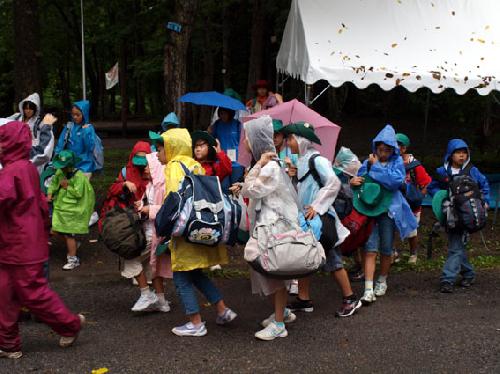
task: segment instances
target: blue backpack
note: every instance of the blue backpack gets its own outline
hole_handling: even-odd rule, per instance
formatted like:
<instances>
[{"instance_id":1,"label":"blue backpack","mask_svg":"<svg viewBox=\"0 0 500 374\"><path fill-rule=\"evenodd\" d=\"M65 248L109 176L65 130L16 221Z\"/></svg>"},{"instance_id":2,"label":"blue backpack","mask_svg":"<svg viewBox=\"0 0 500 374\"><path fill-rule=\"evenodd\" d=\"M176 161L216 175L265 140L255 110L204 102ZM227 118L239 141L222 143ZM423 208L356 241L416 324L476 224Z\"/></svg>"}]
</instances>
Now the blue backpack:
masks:
<instances>
[{"instance_id":1,"label":"blue backpack","mask_svg":"<svg viewBox=\"0 0 500 374\"><path fill-rule=\"evenodd\" d=\"M180 162L185 173L185 177L178 191L169 193L155 219L155 226L157 234L164 237L168 240L173 236L181 235L190 243L212 246L216 246L222 242L230 244L236 238L241 216L241 207L222 193L219 178L215 176L195 175Z\"/></svg>"},{"instance_id":2,"label":"blue backpack","mask_svg":"<svg viewBox=\"0 0 500 374\"><path fill-rule=\"evenodd\" d=\"M418 160L414 160L405 166L405 170L410 174L410 183L404 183L402 192L406 199L412 210L419 208L422 204L424 197L424 195L421 189L416 182L415 168L422 164Z\"/></svg>"}]
</instances>

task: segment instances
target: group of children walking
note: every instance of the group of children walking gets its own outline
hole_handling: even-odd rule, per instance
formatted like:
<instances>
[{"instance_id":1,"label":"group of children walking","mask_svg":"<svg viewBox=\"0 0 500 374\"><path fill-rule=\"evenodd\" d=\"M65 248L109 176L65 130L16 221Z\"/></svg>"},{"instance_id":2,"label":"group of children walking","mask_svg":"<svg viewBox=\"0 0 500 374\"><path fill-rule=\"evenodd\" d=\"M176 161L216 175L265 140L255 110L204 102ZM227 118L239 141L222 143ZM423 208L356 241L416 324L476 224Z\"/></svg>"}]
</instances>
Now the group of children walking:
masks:
<instances>
[{"instance_id":1,"label":"group of children walking","mask_svg":"<svg viewBox=\"0 0 500 374\"><path fill-rule=\"evenodd\" d=\"M442 178L432 180L423 167L408 151L410 140L405 134L396 134L392 126L386 125L373 140L368 158L362 163L348 150L343 147L333 167L331 162L316 151L315 144L321 144L312 124L301 122L286 125L267 116L247 122L235 132L233 127L241 125L232 112L221 109L221 121L212 126L212 133L197 131L191 134L180 126L175 113L165 117L160 133L150 132L149 142L138 141L134 146L127 163L109 189L101 211L99 226L114 207L133 208L141 220L147 244L138 258L124 260L121 275L137 283L141 295L132 307L133 312L170 312L170 304L165 298L164 281L172 278L188 322L172 329L174 335L199 337L207 334L195 290L199 290L216 310L215 321L217 325L229 324L237 317L204 269L228 263L227 247L222 244L208 250L181 237L174 237L168 242L156 234L154 222L166 196L178 190L185 176L185 167L193 174L214 175L227 182L224 189L236 195L242 195L248 217L250 238L245 244L244 259L250 263L262 251L253 228L283 219L304 230L312 230L326 253L323 270L329 272L341 290L342 300L335 316L348 317L387 293L389 272L394 256L394 240L396 231L402 240L409 239L411 264L417 261L417 229L421 213L418 196L445 190L456 176L466 174L478 184L486 203L490 197L487 180L470 162L470 150L464 141L456 139L450 141L443 166L436 171ZM60 345L66 347L74 342L85 320L83 316L70 313L55 293L49 289L42 265L48 260L48 201L52 202L52 231L64 236L68 250L68 260L64 270L72 270L80 264L77 256L78 236L87 233L96 198L89 180L93 170L94 130L88 123L88 102L74 104L72 111L73 125L64 127L52 165L56 171L48 188L47 200L42 198L37 170L29 160L32 143L29 127L21 121L10 121L0 127L0 220L13 224L0 226L0 288L7 291L0 295L0 357L17 358L21 356L17 319L20 306L26 307L61 336ZM250 268L251 289L254 294L271 297L274 312L261 322L262 328L254 334L259 340L271 340L288 336L286 324L296 321L296 312L313 312L314 306L310 293L312 278L277 279ZM371 221L371 231L359 246L365 283L363 295L359 297L353 292L347 272L344 268L342 245L356 231L346 222L353 213ZM441 280L441 292L452 292L457 276L462 275L462 286L468 287L474 282L475 274L465 251L466 231L448 232L448 256ZM229 155L224 150L236 153L239 145L230 142L243 131L244 145L253 158L252 167L242 171L233 154ZM51 127L56 119L48 114L41 123ZM288 291L298 294L293 302L288 302ZM376 259L380 254L380 272L376 278ZM348 206L341 209L337 204L342 198ZM347 152L350 156L348 160L342 159Z\"/></svg>"}]
</instances>

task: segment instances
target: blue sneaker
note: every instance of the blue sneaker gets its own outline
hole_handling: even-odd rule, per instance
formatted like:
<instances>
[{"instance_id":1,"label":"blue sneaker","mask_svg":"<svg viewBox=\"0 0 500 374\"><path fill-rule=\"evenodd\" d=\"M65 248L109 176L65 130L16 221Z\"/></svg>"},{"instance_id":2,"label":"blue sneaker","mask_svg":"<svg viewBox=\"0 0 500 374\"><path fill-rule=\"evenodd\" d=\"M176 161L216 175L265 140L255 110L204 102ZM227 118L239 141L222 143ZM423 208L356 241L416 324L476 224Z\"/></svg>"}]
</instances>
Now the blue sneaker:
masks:
<instances>
[{"instance_id":1,"label":"blue sneaker","mask_svg":"<svg viewBox=\"0 0 500 374\"><path fill-rule=\"evenodd\" d=\"M229 323L233 321L237 316L237 315L235 312L228 308L227 308L223 311L225 312L221 315L218 315L216 319L216 324L219 325L224 325Z\"/></svg>"},{"instance_id":2,"label":"blue sneaker","mask_svg":"<svg viewBox=\"0 0 500 374\"><path fill-rule=\"evenodd\" d=\"M172 333L178 336L186 336L199 337L204 336L207 334L207 330L204 322L197 326L190 322L187 323L181 326L176 327L172 329Z\"/></svg>"}]
</instances>

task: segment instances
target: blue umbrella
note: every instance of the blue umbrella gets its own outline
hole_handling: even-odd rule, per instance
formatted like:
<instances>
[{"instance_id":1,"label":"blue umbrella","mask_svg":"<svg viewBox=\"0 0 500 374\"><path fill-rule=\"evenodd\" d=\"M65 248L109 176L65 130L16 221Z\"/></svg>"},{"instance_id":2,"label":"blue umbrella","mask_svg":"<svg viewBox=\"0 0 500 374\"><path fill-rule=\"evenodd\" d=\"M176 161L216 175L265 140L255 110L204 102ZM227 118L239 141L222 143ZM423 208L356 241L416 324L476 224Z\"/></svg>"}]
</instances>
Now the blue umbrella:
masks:
<instances>
[{"instance_id":1,"label":"blue umbrella","mask_svg":"<svg viewBox=\"0 0 500 374\"><path fill-rule=\"evenodd\" d=\"M215 91L210 91L208 92L196 92L188 93L184 95L179 98L179 102L190 103L200 105L204 105L218 107L235 110L245 110L246 108L243 103L229 96L219 93Z\"/></svg>"}]
</instances>

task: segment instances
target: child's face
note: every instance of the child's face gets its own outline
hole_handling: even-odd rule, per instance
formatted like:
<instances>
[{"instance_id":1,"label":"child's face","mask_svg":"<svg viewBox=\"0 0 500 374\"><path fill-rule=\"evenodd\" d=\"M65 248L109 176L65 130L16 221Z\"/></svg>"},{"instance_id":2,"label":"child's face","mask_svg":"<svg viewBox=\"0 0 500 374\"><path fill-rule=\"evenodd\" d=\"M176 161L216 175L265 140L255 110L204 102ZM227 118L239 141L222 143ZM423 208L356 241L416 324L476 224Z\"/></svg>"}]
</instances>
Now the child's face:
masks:
<instances>
[{"instance_id":1,"label":"child's face","mask_svg":"<svg viewBox=\"0 0 500 374\"><path fill-rule=\"evenodd\" d=\"M299 148L298 143L294 135L292 134L290 134L287 138L287 144L293 154L299 154Z\"/></svg>"},{"instance_id":2,"label":"child's face","mask_svg":"<svg viewBox=\"0 0 500 374\"><path fill-rule=\"evenodd\" d=\"M274 145L278 151L282 146L284 141L284 136L282 133L276 132L275 132L273 136Z\"/></svg>"},{"instance_id":3,"label":"child's face","mask_svg":"<svg viewBox=\"0 0 500 374\"><path fill-rule=\"evenodd\" d=\"M383 143L376 145L376 153L378 158L380 162L387 162L392 155L394 151L392 147L387 145Z\"/></svg>"},{"instance_id":4,"label":"child's face","mask_svg":"<svg viewBox=\"0 0 500 374\"><path fill-rule=\"evenodd\" d=\"M83 116L81 111L75 107L73 107L71 111L72 118L74 122L74 123L79 124L83 121Z\"/></svg>"},{"instance_id":5,"label":"child's face","mask_svg":"<svg viewBox=\"0 0 500 374\"><path fill-rule=\"evenodd\" d=\"M399 144L399 148L400 152L401 155L406 154L407 150L407 147L403 145L398 143Z\"/></svg>"},{"instance_id":6,"label":"child's face","mask_svg":"<svg viewBox=\"0 0 500 374\"><path fill-rule=\"evenodd\" d=\"M66 168L62 168L62 170L64 174L65 175L66 175L70 174L73 170L73 168L71 167L64 167Z\"/></svg>"},{"instance_id":7,"label":"child's face","mask_svg":"<svg viewBox=\"0 0 500 374\"><path fill-rule=\"evenodd\" d=\"M233 119L230 112L226 110L222 109L220 109L219 112L219 116L222 121L223 122L227 123L231 121Z\"/></svg>"},{"instance_id":8,"label":"child's face","mask_svg":"<svg viewBox=\"0 0 500 374\"><path fill-rule=\"evenodd\" d=\"M468 158L468 153L466 149L461 149L454 151L451 157L452 161L452 164L456 166L460 166L460 167L464 165Z\"/></svg>"},{"instance_id":9,"label":"child's face","mask_svg":"<svg viewBox=\"0 0 500 374\"><path fill-rule=\"evenodd\" d=\"M207 142L203 140L199 140L195 143L194 152L195 160L199 161L203 161L207 159L209 151L209 146Z\"/></svg>"},{"instance_id":10,"label":"child's face","mask_svg":"<svg viewBox=\"0 0 500 374\"><path fill-rule=\"evenodd\" d=\"M156 143L157 153L158 160L164 165L168 164L167 163L166 154L165 155L164 145L159 143Z\"/></svg>"},{"instance_id":11,"label":"child's face","mask_svg":"<svg viewBox=\"0 0 500 374\"><path fill-rule=\"evenodd\" d=\"M264 87L260 87L258 88L257 89L257 95L263 97L268 95L268 89Z\"/></svg>"},{"instance_id":12,"label":"child's face","mask_svg":"<svg viewBox=\"0 0 500 374\"><path fill-rule=\"evenodd\" d=\"M27 119L28 119L32 118L35 112L35 110L28 106L24 108L23 109L23 116Z\"/></svg>"}]
</instances>

